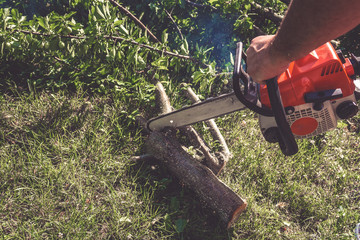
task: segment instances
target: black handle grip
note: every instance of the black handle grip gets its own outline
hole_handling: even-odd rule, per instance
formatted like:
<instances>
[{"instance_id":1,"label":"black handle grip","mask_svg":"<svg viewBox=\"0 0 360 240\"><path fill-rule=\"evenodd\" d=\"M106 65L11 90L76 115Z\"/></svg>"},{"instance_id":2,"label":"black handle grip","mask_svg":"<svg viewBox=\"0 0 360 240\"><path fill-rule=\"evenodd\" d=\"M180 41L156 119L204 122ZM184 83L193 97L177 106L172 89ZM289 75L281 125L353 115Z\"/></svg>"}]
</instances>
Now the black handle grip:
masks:
<instances>
[{"instance_id":1,"label":"black handle grip","mask_svg":"<svg viewBox=\"0 0 360 240\"><path fill-rule=\"evenodd\" d=\"M286 118L282 102L278 85L277 78L271 79L266 81L266 83L270 102L275 119L278 126L278 139L280 148L284 155L288 156L296 154L298 151L298 146Z\"/></svg>"},{"instance_id":2,"label":"black handle grip","mask_svg":"<svg viewBox=\"0 0 360 240\"><path fill-rule=\"evenodd\" d=\"M249 75L242 69L241 65L241 61L243 58L246 64L246 55L242 52L243 46L242 42L238 42L237 44L235 62L234 66L233 81L233 89L236 96L239 100L241 102L248 108L253 111L261 115L266 116L273 116L272 110L261 105L261 103L258 98L257 90L255 84L251 79ZM241 80L243 84L243 91L240 85Z\"/></svg>"},{"instance_id":3,"label":"black handle grip","mask_svg":"<svg viewBox=\"0 0 360 240\"><path fill-rule=\"evenodd\" d=\"M251 110L261 115L266 116L274 116L277 124L277 136L279 145L284 155L289 156L294 154L298 152L298 147L289 125L286 119L284 110L279 91L277 80L276 78L272 79L266 81L268 93L270 99L271 109L266 107L262 106L258 98L258 92L255 86L255 84L247 73L242 69L241 64L242 58L246 62L246 56L242 53L243 45L240 41L237 45L235 62L233 78L233 86L234 92L238 99L247 107ZM241 80L244 86L243 91L242 92L240 85Z\"/></svg>"}]
</instances>

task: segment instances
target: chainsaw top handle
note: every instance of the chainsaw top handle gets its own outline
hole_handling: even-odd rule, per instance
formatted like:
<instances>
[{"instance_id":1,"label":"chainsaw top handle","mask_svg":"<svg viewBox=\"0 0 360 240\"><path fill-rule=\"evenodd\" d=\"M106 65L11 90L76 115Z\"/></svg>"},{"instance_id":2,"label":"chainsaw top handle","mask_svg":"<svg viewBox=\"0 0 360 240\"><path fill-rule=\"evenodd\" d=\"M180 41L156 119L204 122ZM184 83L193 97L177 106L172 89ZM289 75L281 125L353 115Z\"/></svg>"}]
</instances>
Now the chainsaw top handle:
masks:
<instances>
[{"instance_id":1,"label":"chainsaw top handle","mask_svg":"<svg viewBox=\"0 0 360 240\"><path fill-rule=\"evenodd\" d=\"M277 136L280 148L285 156L289 156L294 154L298 152L298 147L290 127L286 119L283 105L281 99L280 93L276 77L272 79L266 81L268 93L270 99L271 109L262 106L258 98L257 84L253 82L248 74L242 69L241 65L241 61L243 58L246 64L246 59L244 54L242 53L243 45L240 41L237 45L235 62L233 78L233 84L234 92L238 99L247 107L251 110L261 115L268 116L274 116L277 124ZM240 85L240 81L242 81L244 85L244 91L242 91Z\"/></svg>"}]
</instances>

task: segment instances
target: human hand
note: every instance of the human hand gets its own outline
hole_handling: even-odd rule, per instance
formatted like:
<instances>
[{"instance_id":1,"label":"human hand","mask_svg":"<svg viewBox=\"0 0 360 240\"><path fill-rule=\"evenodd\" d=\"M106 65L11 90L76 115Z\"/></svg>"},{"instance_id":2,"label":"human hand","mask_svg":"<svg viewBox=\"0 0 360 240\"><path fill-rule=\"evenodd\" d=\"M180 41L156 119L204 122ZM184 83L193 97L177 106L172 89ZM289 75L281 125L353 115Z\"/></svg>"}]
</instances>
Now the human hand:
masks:
<instances>
[{"instance_id":1,"label":"human hand","mask_svg":"<svg viewBox=\"0 0 360 240\"><path fill-rule=\"evenodd\" d=\"M273 44L274 39L276 35L267 35L265 36L260 36L253 39L250 46L246 51L247 55L247 70L248 74L252 77L253 81L257 82L261 84L265 84L265 80L267 80L279 75L287 69L290 62L287 58L285 53L281 53L276 51Z\"/></svg>"}]
</instances>

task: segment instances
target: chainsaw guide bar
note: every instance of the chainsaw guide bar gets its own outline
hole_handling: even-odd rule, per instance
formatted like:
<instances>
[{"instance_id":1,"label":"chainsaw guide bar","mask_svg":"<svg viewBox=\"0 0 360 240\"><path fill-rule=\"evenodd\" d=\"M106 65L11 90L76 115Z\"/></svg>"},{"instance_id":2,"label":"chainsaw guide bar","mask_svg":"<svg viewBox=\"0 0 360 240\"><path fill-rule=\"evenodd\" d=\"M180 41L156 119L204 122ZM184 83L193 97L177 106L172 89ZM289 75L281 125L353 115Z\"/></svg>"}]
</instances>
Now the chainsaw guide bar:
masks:
<instances>
[{"instance_id":1,"label":"chainsaw guide bar","mask_svg":"<svg viewBox=\"0 0 360 240\"><path fill-rule=\"evenodd\" d=\"M194 124L194 123L210 119L241 110L246 108L237 98L234 92L229 93L221 95L217 97L206 99L206 100L184 108L165 114L159 116L155 118L149 120L147 124L148 129L152 131L159 131L167 127L179 127Z\"/></svg>"}]
</instances>

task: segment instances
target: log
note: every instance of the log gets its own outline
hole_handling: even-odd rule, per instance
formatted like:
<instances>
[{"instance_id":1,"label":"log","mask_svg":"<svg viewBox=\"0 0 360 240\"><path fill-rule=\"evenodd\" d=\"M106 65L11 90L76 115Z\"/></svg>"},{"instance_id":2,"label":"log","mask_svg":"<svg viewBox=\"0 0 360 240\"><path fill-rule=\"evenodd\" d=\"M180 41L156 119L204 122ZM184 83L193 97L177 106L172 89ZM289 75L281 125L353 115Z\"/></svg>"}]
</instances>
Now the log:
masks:
<instances>
[{"instance_id":1,"label":"log","mask_svg":"<svg viewBox=\"0 0 360 240\"><path fill-rule=\"evenodd\" d=\"M239 196L217 178L215 174L208 168L194 159L191 155L186 152L181 146L174 135L173 130L168 130L164 133L158 132L151 132L145 143L145 149L147 153L153 155L160 163L166 167L170 174L177 178L183 185L195 193L196 197L214 212L219 218L219 222L227 228L230 228L234 222L238 219L239 215L244 211L247 205L246 201Z\"/></svg>"}]
</instances>

